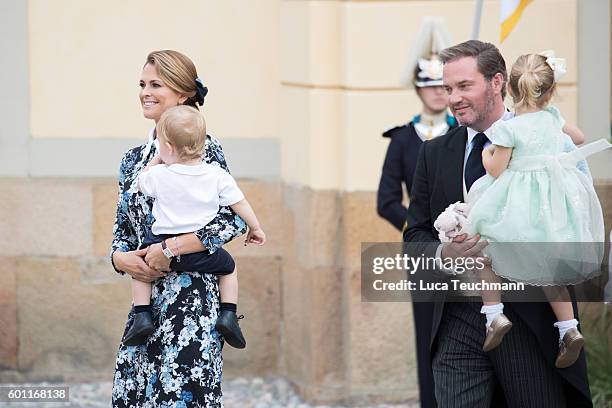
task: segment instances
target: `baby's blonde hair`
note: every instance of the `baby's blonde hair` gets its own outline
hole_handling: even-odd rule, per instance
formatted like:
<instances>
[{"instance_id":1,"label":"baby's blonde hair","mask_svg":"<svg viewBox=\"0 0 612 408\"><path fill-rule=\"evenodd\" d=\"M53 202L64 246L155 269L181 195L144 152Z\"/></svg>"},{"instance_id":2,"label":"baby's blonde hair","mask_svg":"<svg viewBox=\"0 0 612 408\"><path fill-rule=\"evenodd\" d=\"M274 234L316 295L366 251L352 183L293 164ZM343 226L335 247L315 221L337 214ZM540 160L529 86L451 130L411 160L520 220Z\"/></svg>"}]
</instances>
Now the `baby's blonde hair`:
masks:
<instances>
[{"instance_id":1,"label":"baby's blonde hair","mask_svg":"<svg viewBox=\"0 0 612 408\"><path fill-rule=\"evenodd\" d=\"M188 160L201 157L204 149L206 138L206 127L205 120L198 110L190 106L184 105L180 105L167 109L162 115L157 126L158 135L171 145L176 148L180 158L184 160Z\"/></svg>"},{"instance_id":2,"label":"baby's blonde hair","mask_svg":"<svg viewBox=\"0 0 612 408\"><path fill-rule=\"evenodd\" d=\"M549 100L549 95L555 89L554 73L552 69L546 62L546 57L538 54L526 54L519 57L512 67L509 79L509 83L515 107L526 108L541 108L545 107Z\"/></svg>"}]
</instances>

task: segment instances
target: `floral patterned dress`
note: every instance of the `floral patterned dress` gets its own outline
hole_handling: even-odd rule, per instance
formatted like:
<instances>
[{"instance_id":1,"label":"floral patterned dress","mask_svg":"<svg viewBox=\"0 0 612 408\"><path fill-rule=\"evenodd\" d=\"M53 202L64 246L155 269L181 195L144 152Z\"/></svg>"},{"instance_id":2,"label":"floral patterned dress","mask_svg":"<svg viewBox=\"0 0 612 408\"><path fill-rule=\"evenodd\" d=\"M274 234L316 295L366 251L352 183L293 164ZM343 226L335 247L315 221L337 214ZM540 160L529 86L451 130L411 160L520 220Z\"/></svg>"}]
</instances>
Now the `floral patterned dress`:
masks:
<instances>
[{"instance_id":1,"label":"floral patterned dress","mask_svg":"<svg viewBox=\"0 0 612 408\"><path fill-rule=\"evenodd\" d=\"M112 407L223 407L221 387L222 369L222 340L215 328L219 304L218 284L215 276L196 272L171 272L154 283L152 293L153 316L157 329L145 345L129 347L121 344L117 356L112 395ZM136 190L135 180L140 172L158 152L157 143L151 130L148 142L130 150L123 157L119 173L119 196L111 255L115 250L126 251L136 250L144 239L146 230L153 223L152 210L153 199L146 197ZM246 231L246 223L227 207L222 207L215 219L195 233L210 252L215 251L227 242ZM203 160L211 164L217 164L229 172L220 143L208 135ZM126 329L131 324L133 312L129 311Z\"/></svg>"}]
</instances>

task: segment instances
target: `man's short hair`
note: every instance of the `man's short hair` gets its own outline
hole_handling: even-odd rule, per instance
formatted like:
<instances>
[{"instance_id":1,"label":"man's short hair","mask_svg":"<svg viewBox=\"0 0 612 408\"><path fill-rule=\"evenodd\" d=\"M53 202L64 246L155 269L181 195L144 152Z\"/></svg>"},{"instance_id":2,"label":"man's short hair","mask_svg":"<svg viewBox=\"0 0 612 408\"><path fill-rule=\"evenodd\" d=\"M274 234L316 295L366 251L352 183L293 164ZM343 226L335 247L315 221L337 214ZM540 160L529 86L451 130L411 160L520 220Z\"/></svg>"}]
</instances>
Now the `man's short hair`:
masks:
<instances>
[{"instance_id":1,"label":"man's short hair","mask_svg":"<svg viewBox=\"0 0 612 408\"><path fill-rule=\"evenodd\" d=\"M468 57L472 57L476 59L479 72L488 80L491 80L497 73L501 73L503 77L502 92L502 98L506 97L507 72L505 60L495 45L477 40L471 40L446 48L440 52L440 58L444 64L448 63L461 58Z\"/></svg>"}]
</instances>

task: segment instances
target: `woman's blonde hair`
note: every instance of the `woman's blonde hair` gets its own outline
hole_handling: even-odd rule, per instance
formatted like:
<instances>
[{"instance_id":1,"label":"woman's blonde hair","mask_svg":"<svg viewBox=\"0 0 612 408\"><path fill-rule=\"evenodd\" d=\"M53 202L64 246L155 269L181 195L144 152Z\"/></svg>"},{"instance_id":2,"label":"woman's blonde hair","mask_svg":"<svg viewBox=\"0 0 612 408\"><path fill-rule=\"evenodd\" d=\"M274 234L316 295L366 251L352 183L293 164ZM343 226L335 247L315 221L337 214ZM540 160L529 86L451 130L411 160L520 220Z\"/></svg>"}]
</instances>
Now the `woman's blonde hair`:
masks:
<instances>
[{"instance_id":1,"label":"woman's blonde hair","mask_svg":"<svg viewBox=\"0 0 612 408\"><path fill-rule=\"evenodd\" d=\"M546 57L536 54L526 54L519 57L512 67L509 79L509 83L515 107L534 108L542 108L548 103L550 94L554 91L555 86L554 73L551 67L546 63Z\"/></svg>"},{"instance_id":2,"label":"woman's blonde hair","mask_svg":"<svg viewBox=\"0 0 612 408\"><path fill-rule=\"evenodd\" d=\"M183 105L179 105L168 109L162 114L157 127L158 136L175 148L180 158L184 160L188 160L198 158L202 156L206 140L206 125L203 117L198 110L192 107Z\"/></svg>"},{"instance_id":3,"label":"woman's blonde hair","mask_svg":"<svg viewBox=\"0 0 612 408\"><path fill-rule=\"evenodd\" d=\"M185 95L188 99L183 104L197 108L197 87L196 80L198 76L196 68L193 62L185 55L177 51L171 50L152 51L147 57L145 65L150 64L154 66L159 76L166 85L177 93Z\"/></svg>"}]
</instances>

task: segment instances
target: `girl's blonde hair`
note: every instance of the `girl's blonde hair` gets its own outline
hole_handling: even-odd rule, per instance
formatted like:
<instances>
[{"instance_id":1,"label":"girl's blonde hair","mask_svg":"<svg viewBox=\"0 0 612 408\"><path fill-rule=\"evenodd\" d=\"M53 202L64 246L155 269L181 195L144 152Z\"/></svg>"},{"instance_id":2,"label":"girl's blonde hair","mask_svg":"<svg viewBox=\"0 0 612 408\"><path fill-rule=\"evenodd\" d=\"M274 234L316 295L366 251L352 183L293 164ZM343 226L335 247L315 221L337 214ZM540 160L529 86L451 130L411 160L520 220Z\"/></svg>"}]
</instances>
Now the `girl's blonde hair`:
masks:
<instances>
[{"instance_id":1,"label":"girl's blonde hair","mask_svg":"<svg viewBox=\"0 0 612 408\"><path fill-rule=\"evenodd\" d=\"M509 77L509 83L515 107L532 108L543 108L548 103L550 94L554 91L555 86L554 73L551 67L546 63L546 57L536 54L528 54L520 56L514 64Z\"/></svg>"},{"instance_id":2,"label":"girl's blonde hair","mask_svg":"<svg viewBox=\"0 0 612 408\"><path fill-rule=\"evenodd\" d=\"M188 98L184 104L193 107L197 109L197 92L196 79L198 76L196 68L193 62L185 55L177 51L171 50L152 51L147 57L145 65L150 64L154 66L158 75L167 86L176 92L184 95Z\"/></svg>"},{"instance_id":3,"label":"girl's blonde hair","mask_svg":"<svg viewBox=\"0 0 612 408\"><path fill-rule=\"evenodd\" d=\"M157 126L157 130L158 136L162 138L161 142L166 141L176 149L180 158L184 160L188 160L198 158L202 156L206 140L206 125L203 117L198 110L192 107L183 105L179 105L168 109L163 113Z\"/></svg>"}]
</instances>

